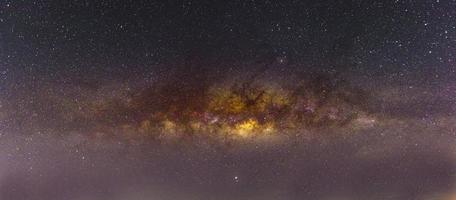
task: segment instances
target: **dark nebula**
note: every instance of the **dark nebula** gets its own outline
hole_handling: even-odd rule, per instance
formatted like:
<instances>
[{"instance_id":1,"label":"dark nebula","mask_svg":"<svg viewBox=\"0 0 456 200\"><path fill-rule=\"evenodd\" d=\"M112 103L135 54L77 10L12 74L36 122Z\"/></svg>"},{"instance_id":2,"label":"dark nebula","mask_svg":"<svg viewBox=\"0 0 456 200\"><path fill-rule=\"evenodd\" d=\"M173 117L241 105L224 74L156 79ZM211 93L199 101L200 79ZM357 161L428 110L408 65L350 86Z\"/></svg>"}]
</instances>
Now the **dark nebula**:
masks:
<instances>
[{"instance_id":1,"label":"dark nebula","mask_svg":"<svg viewBox=\"0 0 456 200\"><path fill-rule=\"evenodd\" d=\"M305 199L328 200L390 199L399 200L456 200L456 114L456 2L439 0L427 1L197 1L88 1L15 1L5 0L0 3L0 200L136 200L157 199L169 200L194 199L297 200Z\"/></svg>"}]
</instances>

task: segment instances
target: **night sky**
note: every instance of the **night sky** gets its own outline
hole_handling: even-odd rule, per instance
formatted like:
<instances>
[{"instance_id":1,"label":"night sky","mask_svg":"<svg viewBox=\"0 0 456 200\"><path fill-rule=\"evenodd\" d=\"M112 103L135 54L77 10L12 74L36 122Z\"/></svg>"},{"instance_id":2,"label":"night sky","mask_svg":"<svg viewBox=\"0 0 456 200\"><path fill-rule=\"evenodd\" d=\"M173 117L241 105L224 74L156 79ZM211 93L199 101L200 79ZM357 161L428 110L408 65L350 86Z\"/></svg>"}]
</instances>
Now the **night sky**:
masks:
<instances>
[{"instance_id":1,"label":"night sky","mask_svg":"<svg viewBox=\"0 0 456 200\"><path fill-rule=\"evenodd\" d=\"M1 0L0 5L0 200L7 200L245 200L386 200L456 200L456 0L320 1L274 1L247 0L225 1L185 0L181 1L101 0L48 1L44 0Z\"/></svg>"}]
</instances>

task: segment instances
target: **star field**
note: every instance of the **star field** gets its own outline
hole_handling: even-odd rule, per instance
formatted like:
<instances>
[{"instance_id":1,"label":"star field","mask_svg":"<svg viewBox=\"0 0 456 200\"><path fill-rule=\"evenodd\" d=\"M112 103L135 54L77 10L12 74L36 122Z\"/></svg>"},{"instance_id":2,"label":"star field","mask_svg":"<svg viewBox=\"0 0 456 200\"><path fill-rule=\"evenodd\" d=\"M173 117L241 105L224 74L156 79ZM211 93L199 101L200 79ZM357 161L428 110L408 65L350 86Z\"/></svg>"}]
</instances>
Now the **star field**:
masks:
<instances>
[{"instance_id":1,"label":"star field","mask_svg":"<svg viewBox=\"0 0 456 200\"><path fill-rule=\"evenodd\" d=\"M201 199L318 199L384 199L453 200L456 195L456 64L456 2L440 0L424 1L255 1L196 1L192 0L170 1L53 1L49 0L15 1L0 1L0 199L15 200L46 200Z\"/></svg>"}]
</instances>

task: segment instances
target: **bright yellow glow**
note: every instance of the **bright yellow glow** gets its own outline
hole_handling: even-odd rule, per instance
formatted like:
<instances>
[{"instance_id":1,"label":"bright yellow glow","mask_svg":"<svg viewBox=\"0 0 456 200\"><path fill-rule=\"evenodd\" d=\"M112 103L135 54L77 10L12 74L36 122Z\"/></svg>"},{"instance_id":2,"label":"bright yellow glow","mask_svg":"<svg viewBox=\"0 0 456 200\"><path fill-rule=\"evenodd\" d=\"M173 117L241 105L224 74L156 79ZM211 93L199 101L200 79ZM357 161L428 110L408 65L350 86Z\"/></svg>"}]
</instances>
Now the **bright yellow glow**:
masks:
<instances>
[{"instance_id":1,"label":"bright yellow glow","mask_svg":"<svg viewBox=\"0 0 456 200\"><path fill-rule=\"evenodd\" d=\"M150 121L149 120L145 120L141 122L139 128L139 132L145 134L151 132L152 128L152 125Z\"/></svg>"},{"instance_id":2,"label":"bright yellow glow","mask_svg":"<svg viewBox=\"0 0 456 200\"><path fill-rule=\"evenodd\" d=\"M257 129L259 125L258 126L258 121L254 119L249 119L235 126L235 130L237 134L243 137L246 137L250 135Z\"/></svg>"},{"instance_id":3,"label":"bright yellow glow","mask_svg":"<svg viewBox=\"0 0 456 200\"><path fill-rule=\"evenodd\" d=\"M175 133L177 131L177 127L176 123L172 122L174 121L168 120L164 120L162 123L164 131L168 133Z\"/></svg>"},{"instance_id":4,"label":"bright yellow glow","mask_svg":"<svg viewBox=\"0 0 456 200\"><path fill-rule=\"evenodd\" d=\"M199 122L195 121L191 121L193 122L190 122L190 128L195 131L199 131L203 129L203 124Z\"/></svg>"},{"instance_id":5,"label":"bright yellow glow","mask_svg":"<svg viewBox=\"0 0 456 200\"><path fill-rule=\"evenodd\" d=\"M271 133L275 132L275 128L274 124L270 122L271 123L266 123L263 127L262 129L264 133Z\"/></svg>"}]
</instances>

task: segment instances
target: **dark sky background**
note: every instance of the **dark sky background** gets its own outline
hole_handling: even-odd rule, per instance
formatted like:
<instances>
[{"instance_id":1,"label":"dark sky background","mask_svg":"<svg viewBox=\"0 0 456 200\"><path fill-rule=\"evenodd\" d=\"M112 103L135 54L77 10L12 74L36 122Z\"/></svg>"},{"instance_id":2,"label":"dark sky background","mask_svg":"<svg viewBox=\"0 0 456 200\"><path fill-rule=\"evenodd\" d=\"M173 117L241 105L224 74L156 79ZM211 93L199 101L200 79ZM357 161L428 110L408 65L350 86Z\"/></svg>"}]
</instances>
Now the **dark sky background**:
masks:
<instances>
[{"instance_id":1,"label":"dark sky background","mask_svg":"<svg viewBox=\"0 0 456 200\"><path fill-rule=\"evenodd\" d=\"M67 200L224 199L294 200L299 199L335 200L376 199L452 200L456 199L456 19L456 0L406 1L402 0L382 1L261 1L257 0L233 1L142 1L138 0L88 1L2 0L0 4L0 200Z\"/></svg>"}]
</instances>

